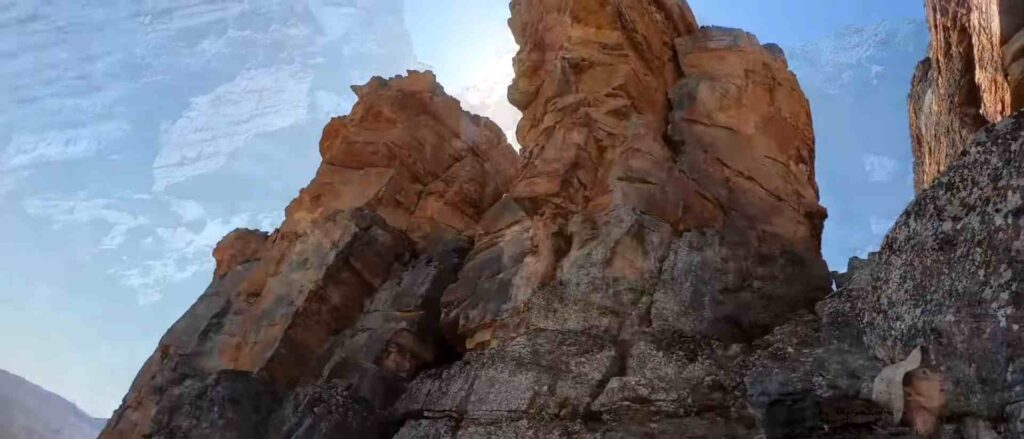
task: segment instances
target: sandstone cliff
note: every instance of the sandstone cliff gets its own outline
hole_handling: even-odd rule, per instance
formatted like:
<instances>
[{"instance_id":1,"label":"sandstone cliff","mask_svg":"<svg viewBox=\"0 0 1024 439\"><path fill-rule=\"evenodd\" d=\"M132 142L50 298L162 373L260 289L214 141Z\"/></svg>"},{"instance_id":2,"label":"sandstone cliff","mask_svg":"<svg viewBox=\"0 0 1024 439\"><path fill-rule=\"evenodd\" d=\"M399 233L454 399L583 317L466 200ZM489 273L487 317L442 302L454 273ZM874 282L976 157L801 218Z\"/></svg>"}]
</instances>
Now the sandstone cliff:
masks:
<instances>
[{"instance_id":1,"label":"sandstone cliff","mask_svg":"<svg viewBox=\"0 0 1024 439\"><path fill-rule=\"evenodd\" d=\"M957 156L940 154L947 170L906 210L878 254L853 264L835 293L819 250L825 211L819 204L814 172L814 136L807 102L780 49L740 30L698 26L686 4L668 0L513 0L510 27L520 47L508 99L524 113L517 134L522 156L515 154L495 124L464 112L426 72L356 86L359 101L350 115L329 122L319 148L324 161L315 178L288 207L283 225L272 233L238 229L214 250L217 266L212 285L164 337L101 436L105 438L391 437L408 438L910 437L915 434L968 438L1022 434L1020 295L1021 139L1024 127L1021 115L989 128ZM996 90L999 76L946 77L944 66L915 90L931 105L966 104L962 90ZM953 140L971 135L943 106L931 106L914 120L921 139ZM970 11L935 4L932 23L972 26ZM935 65L986 59L995 46L971 43ZM933 56L971 34L960 32L933 45ZM992 118L1014 104L977 103ZM967 12L945 22L935 17Z\"/></svg>"},{"instance_id":2,"label":"sandstone cliff","mask_svg":"<svg viewBox=\"0 0 1024 439\"><path fill-rule=\"evenodd\" d=\"M466 245L462 236L472 232L483 213L506 193L519 159L496 124L462 111L457 101L446 95L430 73L414 73L390 80L376 78L355 90L360 99L349 116L333 119L325 128L320 147L323 163L309 186L288 206L285 222L273 234L241 229L226 236L213 252L218 264L212 284L191 309L168 331L137 377L125 401L104 430L102 437L257 437L308 428L290 417L291 411L322 410L317 406L327 395L384 402L418 369L446 357L436 330L440 292L457 271ZM350 434L369 435L376 430L373 408L359 404L346 408L354 419ZM337 383L331 374L342 374L345 384ZM279 420L267 420L275 412L283 412Z\"/></svg>"},{"instance_id":3,"label":"sandstone cliff","mask_svg":"<svg viewBox=\"0 0 1024 439\"><path fill-rule=\"evenodd\" d=\"M426 73L372 82L356 89L360 99L350 115L328 123L321 144L322 165L313 181L288 208L285 222L271 234L241 229L227 236L213 252L218 264L212 286L165 336L102 437L385 437L423 437L450 431L464 437L637 434L670 435L688 427L745 437L758 427L742 406L741 376L731 372L729 344L753 341L828 293L828 273L819 251L824 217L814 178L814 141L808 105L780 50L740 30L698 27L687 5L664 0L594 2L515 0L510 24L521 49L515 60L516 78L508 97L525 114L518 130L521 161L491 122L463 112Z\"/></svg>"},{"instance_id":4,"label":"sandstone cliff","mask_svg":"<svg viewBox=\"0 0 1024 439\"><path fill-rule=\"evenodd\" d=\"M915 73L909 102L913 148L915 159L915 188L919 191L927 187L950 165L977 130L989 123L997 122L1024 106L1024 2L1017 0L926 0L926 8L932 39L928 57L920 63Z\"/></svg>"}]
</instances>

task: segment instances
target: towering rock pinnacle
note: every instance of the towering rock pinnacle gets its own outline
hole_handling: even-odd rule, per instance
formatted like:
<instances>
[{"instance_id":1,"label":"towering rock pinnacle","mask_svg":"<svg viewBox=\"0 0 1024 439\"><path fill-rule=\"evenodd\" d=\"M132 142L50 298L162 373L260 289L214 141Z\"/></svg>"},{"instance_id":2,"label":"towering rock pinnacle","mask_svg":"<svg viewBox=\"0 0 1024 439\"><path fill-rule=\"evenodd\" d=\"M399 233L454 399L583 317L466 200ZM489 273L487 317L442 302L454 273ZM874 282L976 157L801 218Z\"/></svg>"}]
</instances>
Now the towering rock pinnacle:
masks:
<instances>
[{"instance_id":1,"label":"towering rock pinnacle","mask_svg":"<svg viewBox=\"0 0 1024 439\"><path fill-rule=\"evenodd\" d=\"M813 137L807 103L782 58L743 32L720 29L697 30L688 7L676 2L609 2L598 7L588 2L545 2L513 1L512 29L522 49L516 58L517 75L509 97L525 114L518 131L525 161L508 197L487 215L482 235L459 282L445 293L446 322L452 335L468 349L518 334L530 326L529 303L545 284L563 284L564 300L579 306L595 306L623 318L656 280L676 238L691 231L685 240L711 246L775 242L795 255L805 279L796 282L790 293L796 302L822 295L826 287L819 251L824 210L817 205L817 192L813 177ZM741 338L772 326L774 309L744 322L734 309L760 302L770 308L779 302L763 291L751 291L733 304L709 291L704 316L694 318L694 331ZM615 331L620 321L598 332ZM716 56L728 61L716 67ZM666 135L671 119L672 137Z\"/></svg>"},{"instance_id":2,"label":"towering rock pinnacle","mask_svg":"<svg viewBox=\"0 0 1024 439\"><path fill-rule=\"evenodd\" d=\"M1024 106L1024 2L1017 0L926 0L926 7L932 39L928 57L919 64L913 80L910 102L911 129L915 160L915 188L919 191L929 186L951 163L980 128L989 123L997 122Z\"/></svg>"},{"instance_id":3,"label":"towering rock pinnacle","mask_svg":"<svg viewBox=\"0 0 1024 439\"><path fill-rule=\"evenodd\" d=\"M759 414L748 411L744 383L753 342L810 308L830 290L827 271L819 251L824 216L814 180L814 140L808 105L780 49L737 29L698 27L686 3L670 0L514 0L510 25L519 47L509 99L524 112L517 136L523 150L521 162L491 121L467 114L424 72L356 87L360 99L350 115L330 121L321 142L322 166L311 183L288 208L285 222L273 234L244 230L229 234L214 252L218 267L211 287L169 332L143 370L102 437L405 437L676 437L683 431L711 437L752 437L761 430Z\"/></svg>"},{"instance_id":4,"label":"towering rock pinnacle","mask_svg":"<svg viewBox=\"0 0 1024 439\"><path fill-rule=\"evenodd\" d=\"M518 0L512 3L512 29L520 46L510 100L525 112L518 131L524 161L508 196L483 216L476 244L456 283L445 292L442 303L446 336L466 354L459 362L421 374L395 406L398 416L407 419L398 437L671 437L687 430L711 437L751 437L759 427L745 408L742 371L732 366L742 354L725 346L756 339L825 295L829 284L819 249L825 211L818 204L813 168L814 144L807 103L780 50L736 29L697 28L685 3L644 1L579 2Z\"/></svg>"}]
</instances>

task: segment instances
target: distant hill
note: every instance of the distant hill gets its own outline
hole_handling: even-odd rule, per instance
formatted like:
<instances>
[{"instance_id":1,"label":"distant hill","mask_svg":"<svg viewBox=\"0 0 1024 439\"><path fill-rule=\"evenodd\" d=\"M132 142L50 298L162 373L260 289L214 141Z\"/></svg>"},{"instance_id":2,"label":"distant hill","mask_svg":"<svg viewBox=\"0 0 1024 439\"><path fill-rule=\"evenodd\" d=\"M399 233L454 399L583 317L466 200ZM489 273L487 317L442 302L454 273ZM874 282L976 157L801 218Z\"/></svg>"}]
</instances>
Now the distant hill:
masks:
<instances>
[{"instance_id":1,"label":"distant hill","mask_svg":"<svg viewBox=\"0 0 1024 439\"><path fill-rule=\"evenodd\" d=\"M7 439L95 439L105 423L105 419L92 418L70 402L16 375L0 369L0 438Z\"/></svg>"}]
</instances>

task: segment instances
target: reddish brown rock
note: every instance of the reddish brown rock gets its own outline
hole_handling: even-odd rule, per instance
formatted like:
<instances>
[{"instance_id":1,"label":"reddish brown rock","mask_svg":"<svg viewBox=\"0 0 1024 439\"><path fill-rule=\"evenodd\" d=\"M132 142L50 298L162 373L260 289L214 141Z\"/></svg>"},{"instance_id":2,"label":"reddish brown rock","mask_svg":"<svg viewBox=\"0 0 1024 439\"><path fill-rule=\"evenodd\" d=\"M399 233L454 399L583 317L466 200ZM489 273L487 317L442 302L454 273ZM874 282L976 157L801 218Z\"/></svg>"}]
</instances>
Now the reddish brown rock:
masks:
<instances>
[{"instance_id":1,"label":"reddish brown rock","mask_svg":"<svg viewBox=\"0 0 1024 439\"><path fill-rule=\"evenodd\" d=\"M466 113L426 74L374 81L355 89L360 98L350 115L330 121L320 145L324 162L312 182L288 208L285 223L269 237L250 231L233 232L217 249L218 272L211 287L162 340L103 437L463 437L679 437L681 432L709 437L753 437L763 429L747 405L744 377L753 343L828 293L828 273L818 250L824 217L814 181L814 140L807 103L779 48L738 30L698 27L686 3L667 0L514 0L510 25L520 47L508 98L524 113L517 135L524 152L521 164L494 124ZM765 397L771 420L783 431L789 415L775 398Z\"/></svg>"},{"instance_id":2,"label":"reddish brown rock","mask_svg":"<svg viewBox=\"0 0 1024 439\"><path fill-rule=\"evenodd\" d=\"M814 140L808 105L780 50L738 30L696 27L686 4L650 0L597 2L516 0L510 25L520 46L510 98L525 114L517 132L525 160L508 196L484 215L474 248L457 281L443 294L444 326L449 340L468 353L458 363L419 375L395 407L400 416L409 418L398 437L417 437L445 430L453 437L677 437L683 430L711 437L751 437L759 429L745 407L742 374L730 365L743 355L726 346L758 338L828 292L828 275L819 250L825 211L819 205L814 176Z\"/></svg>"},{"instance_id":3,"label":"reddish brown rock","mask_svg":"<svg viewBox=\"0 0 1024 439\"><path fill-rule=\"evenodd\" d=\"M518 131L526 160L508 199L493 209L476 248L460 280L445 295L448 332L468 349L517 334L531 326L529 313L523 313L538 287L550 283L619 285L572 293L565 300L606 309L622 318L638 298L619 290L656 281L666 255L688 249L672 249L673 234L705 229L702 238L681 240L711 250L756 246L766 255L783 250L796 256L778 268L794 277L788 293L767 288L737 302L696 310L678 301L721 301L716 292L693 293L673 291L670 306L696 312L690 330L727 338L746 337L772 326L795 308L807 306L828 287L819 250L824 211L818 204L814 172L813 134L807 102L777 47L763 48L752 35L724 29L696 30L685 6L667 9L645 1L628 7L615 3L599 7L575 4L514 2L512 28L523 48L517 56L517 78L509 94L525 113ZM761 275L745 274L734 278L741 284ZM672 122L672 142L665 140L668 120ZM737 251L736 262L752 252ZM663 55L678 45L676 57ZM746 312L752 306L765 312Z\"/></svg>"},{"instance_id":4,"label":"reddish brown rock","mask_svg":"<svg viewBox=\"0 0 1024 439\"><path fill-rule=\"evenodd\" d=\"M932 39L928 57L919 64L913 80L909 102L911 129L915 160L915 188L920 191L929 186L951 163L979 129L990 123L998 122L1024 106L1024 50L1024 3L1019 0L927 0L926 7Z\"/></svg>"},{"instance_id":5,"label":"reddish brown rock","mask_svg":"<svg viewBox=\"0 0 1024 439\"><path fill-rule=\"evenodd\" d=\"M446 317L451 335L467 348L516 334L524 323L520 318L526 302L540 285L551 282L588 248L613 246L631 225L600 225L603 220L633 209L664 223L664 231L682 220L683 200L706 204L693 186L672 171L672 151L663 141L668 111L667 91L681 76L673 54L673 40L697 28L688 7L671 2L646 0L639 2L551 2L529 0L512 2L511 28L521 48L515 59L516 78L509 90L510 101L524 112L518 131L524 162L507 200L493 209L460 281L445 294ZM609 269L609 276L638 281L656 267L645 260L647 250L623 241L632 248L608 253L599 264ZM612 236L599 236L600 229L619 228ZM597 292L581 301L599 301Z\"/></svg>"},{"instance_id":6,"label":"reddish brown rock","mask_svg":"<svg viewBox=\"0 0 1024 439\"><path fill-rule=\"evenodd\" d=\"M288 206L284 223L272 235L242 230L230 233L216 248L217 271L211 286L165 336L136 379L124 401L101 436L105 438L168 437L253 437L265 434L266 422L278 403L298 387L318 380L338 336L354 327L378 329L376 339L360 353L381 358L379 367L405 380L437 356L416 341L433 347L435 330L421 331L419 323L361 323L367 302L381 289L404 292L404 306L377 306L381 311L406 312L436 322L440 293L450 280L429 288L434 276L416 275L416 255L448 254L449 243L474 230L483 213L506 192L518 159L495 123L462 111L458 102L446 95L431 73L414 72L388 80L373 78L367 85L354 88L360 98L349 116L335 118L326 126L320 147L324 161L310 185ZM394 284L396 277L421 279L428 293ZM444 265L454 276L462 257Z\"/></svg>"}]
</instances>

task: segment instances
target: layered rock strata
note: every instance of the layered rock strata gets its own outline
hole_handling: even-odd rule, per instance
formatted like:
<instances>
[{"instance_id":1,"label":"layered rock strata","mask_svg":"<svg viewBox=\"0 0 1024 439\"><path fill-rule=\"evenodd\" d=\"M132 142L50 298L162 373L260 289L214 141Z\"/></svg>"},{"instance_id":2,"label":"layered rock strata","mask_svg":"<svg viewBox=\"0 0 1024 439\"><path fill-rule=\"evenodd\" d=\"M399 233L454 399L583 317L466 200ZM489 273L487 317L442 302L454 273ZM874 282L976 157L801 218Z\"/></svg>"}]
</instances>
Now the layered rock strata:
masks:
<instances>
[{"instance_id":1,"label":"layered rock strata","mask_svg":"<svg viewBox=\"0 0 1024 439\"><path fill-rule=\"evenodd\" d=\"M914 76L909 102L912 138L915 160L915 188L920 191L930 185L952 162L977 131L987 124L997 122L1024 106L1024 3L1020 0L927 0L926 7L932 39L928 57L920 63Z\"/></svg>"}]
</instances>

